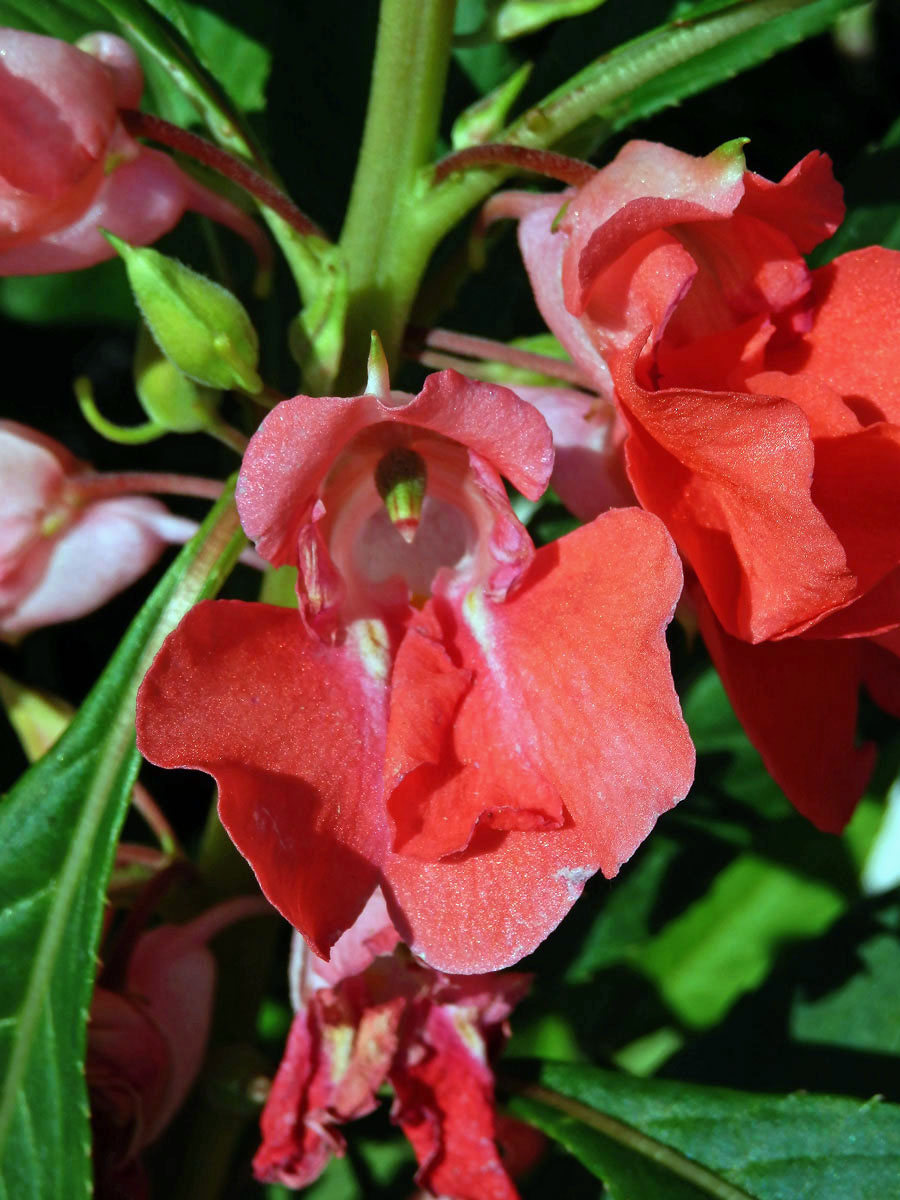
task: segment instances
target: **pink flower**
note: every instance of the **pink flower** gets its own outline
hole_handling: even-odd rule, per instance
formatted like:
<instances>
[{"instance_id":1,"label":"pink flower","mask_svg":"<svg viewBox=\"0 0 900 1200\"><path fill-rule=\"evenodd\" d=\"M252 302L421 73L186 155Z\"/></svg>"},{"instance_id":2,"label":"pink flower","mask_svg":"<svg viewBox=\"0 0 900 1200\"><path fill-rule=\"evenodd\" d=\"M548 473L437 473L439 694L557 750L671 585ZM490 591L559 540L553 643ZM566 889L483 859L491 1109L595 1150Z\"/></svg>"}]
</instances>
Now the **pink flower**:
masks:
<instances>
[{"instance_id":1,"label":"pink flower","mask_svg":"<svg viewBox=\"0 0 900 1200\"><path fill-rule=\"evenodd\" d=\"M128 43L109 33L94 33L80 40L78 48L53 38L11 29L0 29L0 260L0 275L26 275L74 270L114 257L114 250L99 231L102 226L132 244L143 245L154 241L172 228L189 208L229 226L259 249L261 234L241 210L185 175L168 156L140 145L125 132L118 111L138 107L144 81L138 59Z\"/></svg>"},{"instance_id":2,"label":"pink flower","mask_svg":"<svg viewBox=\"0 0 900 1200\"><path fill-rule=\"evenodd\" d=\"M138 723L141 751L162 766L195 766L217 777L223 823L256 872L265 893L323 958L380 885L399 936L433 967L456 973L482 972L517 962L554 928L598 868L610 877L691 783L694 756L674 693L664 635L682 584L676 554L659 521L635 509L616 511L537 552L510 507L499 472L532 499L542 494L552 467L549 430L537 411L504 388L478 384L450 370L430 376L418 397L392 392L376 379L367 395L348 398L300 396L273 409L252 440L238 481L238 505L244 527L268 562L298 566L299 611L227 601L195 607L165 644L140 689Z\"/></svg>"},{"instance_id":3,"label":"pink flower","mask_svg":"<svg viewBox=\"0 0 900 1200\"><path fill-rule=\"evenodd\" d=\"M129 956L122 985L96 987L90 1011L86 1073L90 1092L97 1194L102 1198L126 1196L135 1200L149 1194L138 1155L160 1136L184 1101L200 1069L206 1049L215 987L216 964L206 942L237 920L271 911L259 897L242 897L218 905L184 926L163 925L139 936Z\"/></svg>"},{"instance_id":4,"label":"pink flower","mask_svg":"<svg viewBox=\"0 0 900 1200\"><path fill-rule=\"evenodd\" d=\"M508 1036L507 1016L529 987L530 977L523 974L449 977L418 963L400 946L381 895L375 892L355 925L336 943L330 964L314 956L297 937L290 974L296 1010L285 1053L262 1116L263 1143L253 1162L257 1179L300 1188L317 1178L333 1154L342 1155L346 1146L338 1126L372 1111L377 1105L376 1089L389 1080L396 1094L391 1116L409 1137L420 1165L417 1181L430 1193L462 1200L515 1200L517 1194L497 1151L491 1063Z\"/></svg>"},{"instance_id":5,"label":"pink flower","mask_svg":"<svg viewBox=\"0 0 900 1200\"><path fill-rule=\"evenodd\" d=\"M802 255L837 228L844 209L827 157L812 152L777 184L746 171L739 143L731 143L700 160L660 145L634 141L582 188L552 197L507 196L494 202L494 213L519 215L519 240L538 303L549 325L598 394L616 409L627 430L623 447L628 479L641 504L664 520L689 568L688 587L698 606L702 632L739 715L777 780L800 810L825 829L840 830L855 805L871 766L871 751L855 745L857 691L863 679L886 696L893 651L879 640L900 625L900 412L897 402L900 286L900 255L875 248L844 256L812 273ZM598 502L603 503L608 465L597 460ZM595 426L591 417L582 423L585 444Z\"/></svg>"},{"instance_id":6,"label":"pink flower","mask_svg":"<svg viewBox=\"0 0 900 1200\"><path fill-rule=\"evenodd\" d=\"M0 636L18 637L38 627L78 618L100 607L147 571L170 541L186 540L195 528L193 523L170 513L161 503L145 496L117 495L55 440L12 421L0 421Z\"/></svg>"}]
</instances>

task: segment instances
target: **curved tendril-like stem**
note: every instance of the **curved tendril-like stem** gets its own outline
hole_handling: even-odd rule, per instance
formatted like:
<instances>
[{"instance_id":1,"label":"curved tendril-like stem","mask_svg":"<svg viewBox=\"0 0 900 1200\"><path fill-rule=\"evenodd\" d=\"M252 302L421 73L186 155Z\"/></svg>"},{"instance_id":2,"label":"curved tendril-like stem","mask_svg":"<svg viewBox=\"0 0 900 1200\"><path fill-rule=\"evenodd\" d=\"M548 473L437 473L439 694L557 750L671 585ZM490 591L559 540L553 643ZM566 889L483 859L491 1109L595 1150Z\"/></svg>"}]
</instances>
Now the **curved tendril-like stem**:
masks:
<instances>
[{"instance_id":1,"label":"curved tendril-like stem","mask_svg":"<svg viewBox=\"0 0 900 1200\"><path fill-rule=\"evenodd\" d=\"M261 174L246 163L201 137L158 117L135 110L120 110L119 115L128 133L135 137L144 137L183 153L226 177L280 216L297 232L325 239L325 235L318 226L297 207L289 197Z\"/></svg>"},{"instance_id":2,"label":"curved tendril-like stem","mask_svg":"<svg viewBox=\"0 0 900 1200\"><path fill-rule=\"evenodd\" d=\"M143 472L86 472L73 477L80 498L93 500L127 494L148 493L197 497L203 499L216 500L221 496L224 485L223 481L170 473Z\"/></svg>"},{"instance_id":3,"label":"curved tendril-like stem","mask_svg":"<svg viewBox=\"0 0 900 1200\"><path fill-rule=\"evenodd\" d=\"M508 143L486 143L481 145L468 147L447 156L435 165L432 183L437 184L454 174L475 168L495 166L540 174L574 186L583 186L597 173L597 169L584 161L552 151Z\"/></svg>"}]
</instances>

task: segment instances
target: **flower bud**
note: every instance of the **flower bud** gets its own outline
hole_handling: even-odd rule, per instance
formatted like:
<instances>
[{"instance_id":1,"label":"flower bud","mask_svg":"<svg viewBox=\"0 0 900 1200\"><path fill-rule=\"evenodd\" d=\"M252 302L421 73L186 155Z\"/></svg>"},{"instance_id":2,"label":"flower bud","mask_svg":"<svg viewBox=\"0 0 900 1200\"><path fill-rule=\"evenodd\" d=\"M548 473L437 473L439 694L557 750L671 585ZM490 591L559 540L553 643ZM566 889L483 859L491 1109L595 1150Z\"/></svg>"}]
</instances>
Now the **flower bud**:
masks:
<instances>
[{"instance_id":1,"label":"flower bud","mask_svg":"<svg viewBox=\"0 0 900 1200\"><path fill-rule=\"evenodd\" d=\"M139 331L134 363L134 378L136 394L143 408L152 421L168 432L187 433L202 431L215 424L220 395L219 391L199 384L187 376L160 350L146 326L142 323Z\"/></svg>"},{"instance_id":2,"label":"flower bud","mask_svg":"<svg viewBox=\"0 0 900 1200\"><path fill-rule=\"evenodd\" d=\"M200 384L223 389L236 388L255 395L264 385L256 371L258 360L258 337L246 311L237 299L224 288L173 259L151 249L133 247L106 231L106 237L124 260L131 288L146 323L163 354L182 372Z\"/></svg>"}]
</instances>

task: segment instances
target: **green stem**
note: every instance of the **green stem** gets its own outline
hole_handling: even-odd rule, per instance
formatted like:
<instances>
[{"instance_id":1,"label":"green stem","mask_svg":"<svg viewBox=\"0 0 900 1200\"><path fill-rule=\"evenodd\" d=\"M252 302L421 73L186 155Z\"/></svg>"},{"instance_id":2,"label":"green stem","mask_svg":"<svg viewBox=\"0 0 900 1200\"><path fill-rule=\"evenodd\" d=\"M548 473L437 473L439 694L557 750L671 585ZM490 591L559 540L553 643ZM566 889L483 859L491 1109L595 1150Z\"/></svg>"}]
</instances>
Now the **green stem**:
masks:
<instances>
[{"instance_id":1,"label":"green stem","mask_svg":"<svg viewBox=\"0 0 900 1200\"><path fill-rule=\"evenodd\" d=\"M406 321L434 242L423 235L415 215L421 196L421 168L432 160L450 54L455 0L382 0L370 93L362 145L340 244L348 264L350 296L346 328L349 356L345 358L339 383L348 389L362 384L371 331L377 327L390 365L396 361Z\"/></svg>"},{"instance_id":2,"label":"green stem","mask_svg":"<svg viewBox=\"0 0 900 1200\"><path fill-rule=\"evenodd\" d=\"M501 1083L508 1091L548 1107L594 1129L622 1146L648 1159L717 1200L754 1200L751 1195L678 1151L620 1120L569 1097L539 1085L504 1078Z\"/></svg>"}]
</instances>

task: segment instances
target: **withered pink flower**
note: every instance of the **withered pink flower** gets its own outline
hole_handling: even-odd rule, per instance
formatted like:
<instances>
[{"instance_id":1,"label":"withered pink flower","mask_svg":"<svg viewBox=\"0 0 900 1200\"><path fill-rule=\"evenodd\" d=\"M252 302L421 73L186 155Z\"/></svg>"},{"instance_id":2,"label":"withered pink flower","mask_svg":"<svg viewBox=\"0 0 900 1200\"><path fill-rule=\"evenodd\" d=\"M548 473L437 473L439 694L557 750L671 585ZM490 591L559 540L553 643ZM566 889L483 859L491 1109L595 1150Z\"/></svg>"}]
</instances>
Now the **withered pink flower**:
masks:
<instances>
[{"instance_id":1,"label":"withered pink flower","mask_svg":"<svg viewBox=\"0 0 900 1200\"><path fill-rule=\"evenodd\" d=\"M129 43L110 33L92 33L75 45L41 35L8 28L0 30L0 275L24 275L75 270L111 258L115 251L99 230L104 227L135 246L149 244L171 229L189 208L233 228L259 251L262 237L254 222L235 206L189 177L166 155L138 143L124 129L118 110L138 107L143 85L142 69Z\"/></svg>"},{"instance_id":2,"label":"withered pink flower","mask_svg":"<svg viewBox=\"0 0 900 1200\"><path fill-rule=\"evenodd\" d=\"M492 1062L508 1036L507 1016L529 988L530 977L520 973L454 977L428 969L400 946L380 892L375 892L354 926L336 943L329 963L320 959L296 936L291 966L292 994L296 1010L285 1053L262 1116L263 1143L253 1163L257 1179L301 1188L317 1178L333 1154L342 1155L346 1146L339 1126L375 1109L378 1088L389 1080L396 1094L391 1117L408 1136L420 1165L417 1180L429 1193L461 1200L515 1200L517 1193L498 1151Z\"/></svg>"}]
</instances>

